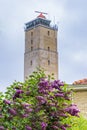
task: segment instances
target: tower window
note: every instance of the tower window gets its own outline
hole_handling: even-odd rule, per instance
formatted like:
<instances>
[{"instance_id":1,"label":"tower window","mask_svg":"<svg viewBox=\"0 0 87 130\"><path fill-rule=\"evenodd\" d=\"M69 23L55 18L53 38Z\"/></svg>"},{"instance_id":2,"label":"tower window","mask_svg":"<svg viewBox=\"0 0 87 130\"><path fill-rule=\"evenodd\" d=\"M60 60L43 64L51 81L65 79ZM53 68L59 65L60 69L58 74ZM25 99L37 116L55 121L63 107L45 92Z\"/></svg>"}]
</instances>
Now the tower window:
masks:
<instances>
[{"instance_id":1,"label":"tower window","mask_svg":"<svg viewBox=\"0 0 87 130\"><path fill-rule=\"evenodd\" d=\"M50 47L48 47L48 51L50 51Z\"/></svg>"},{"instance_id":2,"label":"tower window","mask_svg":"<svg viewBox=\"0 0 87 130\"><path fill-rule=\"evenodd\" d=\"M50 65L50 60L48 60L48 65Z\"/></svg>"},{"instance_id":3,"label":"tower window","mask_svg":"<svg viewBox=\"0 0 87 130\"><path fill-rule=\"evenodd\" d=\"M33 47L31 47L31 51L33 51Z\"/></svg>"},{"instance_id":4,"label":"tower window","mask_svg":"<svg viewBox=\"0 0 87 130\"><path fill-rule=\"evenodd\" d=\"M33 40L31 40L31 44L33 44Z\"/></svg>"},{"instance_id":5,"label":"tower window","mask_svg":"<svg viewBox=\"0 0 87 130\"><path fill-rule=\"evenodd\" d=\"M48 37L50 35L50 31L48 31Z\"/></svg>"},{"instance_id":6,"label":"tower window","mask_svg":"<svg viewBox=\"0 0 87 130\"><path fill-rule=\"evenodd\" d=\"M30 65L32 65L32 59L30 62Z\"/></svg>"},{"instance_id":7,"label":"tower window","mask_svg":"<svg viewBox=\"0 0 87 130\"><path fill-rule=\"evenodd\" d=\"M31 36L33 36L33 32L31 32Z\"/></svg>"}]
</instances>

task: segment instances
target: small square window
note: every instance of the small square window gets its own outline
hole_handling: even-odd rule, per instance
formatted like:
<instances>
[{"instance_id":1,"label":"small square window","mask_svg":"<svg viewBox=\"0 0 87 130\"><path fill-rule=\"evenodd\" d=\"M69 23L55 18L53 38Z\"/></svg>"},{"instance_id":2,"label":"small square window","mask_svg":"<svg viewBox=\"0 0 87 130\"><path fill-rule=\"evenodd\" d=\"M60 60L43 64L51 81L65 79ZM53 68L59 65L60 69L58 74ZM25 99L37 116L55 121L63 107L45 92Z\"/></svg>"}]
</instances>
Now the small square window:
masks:
<instances>
[{"instance_id":1,"label":"small square window","mask_svg":"<svg viewBox=\"0 0 87 130\"><path fill-rule=\"evenodd\" d=\"M48 37L50 35L50 31L48 31Z\"/></svg>"},{"instance_id":2,"label":"small square window","mask_svg":"<svg viewBox=\"0 0 87 130\"><path fill-rule=\"evenodd\" d=\"M48 60L48 65L50 65L50 60Z\"/></svg>"},{"instance_id":3,"label":"small square window","mask_svg":"<svg viewBox=\"0 0 87 130\"><path fill-rule=\"evenodd\" d=\"M48 47L48 51L50 51L50 47Z\"/></svg>"},{"instance_id":4,"label":"small square window","mask_svg":"<svg viewBox=\"0 0 87 130\"><path fill-rule=\"evenodd\" d=\"M33 44L33 40L31 40L31 44Z\"/></svg>"},{"instance_id":5,"label":"small square window","mask_svg":"<svg viewBox=\"0 0 87 130\"><path fill-rule=\"evenodd\" d=\"M30 65L32 65L32 59L30 62Z\"/></svg>"},{"instance_id":6,"label":"small square window","mask_svg":"<svg viewBox=\"0 0 87 130\"><path fill-rule=\"evenodd\" d=\"M33 36L33 32L31 32L31 36Z\"/></svg>"},{"instance_id":7,"label":"small square window","mask_svg":"<svg viewBox=\"0 0 87 130\"><path fill-rule=\"evenodd\" d=\"M33 47L31 47L31 51L33 51Z\"/></svg>"}]
</instances>

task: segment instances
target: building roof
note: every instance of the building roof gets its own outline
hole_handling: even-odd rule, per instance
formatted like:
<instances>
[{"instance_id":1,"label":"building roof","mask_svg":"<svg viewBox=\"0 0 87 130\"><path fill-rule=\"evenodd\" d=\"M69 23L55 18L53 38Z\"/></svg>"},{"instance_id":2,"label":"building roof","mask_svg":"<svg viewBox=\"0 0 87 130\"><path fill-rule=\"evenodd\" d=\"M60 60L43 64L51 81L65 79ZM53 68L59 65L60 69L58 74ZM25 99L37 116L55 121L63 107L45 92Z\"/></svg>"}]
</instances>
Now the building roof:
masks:
<instances>
[{"instance_id":1,"label":"building roof","mask_svg":"<svg viewBox=\"0 0 87 130\"><path fill-rule=\"evenodd\" d=\"M52 26L53 25L50 25L51 20L46 19L46 17L42 14L44 13L40 13L37 17L37 18L33 20L26 23L25 24L25 31L29 30L33 28L35 28L39 26L41 26L54 30L58 31L56 30L58 30L58 26L56 24Z\"/></svg>"},{"instance_id":2,"label":"building roof","mask_svg":"<svg viewBox=\"0 0 87 130\"><path fill-rule=\"evenodd\" d=\"M79 80L73 82L74 85L87 85L87 78Z\"/></svg>"}]
</instances>

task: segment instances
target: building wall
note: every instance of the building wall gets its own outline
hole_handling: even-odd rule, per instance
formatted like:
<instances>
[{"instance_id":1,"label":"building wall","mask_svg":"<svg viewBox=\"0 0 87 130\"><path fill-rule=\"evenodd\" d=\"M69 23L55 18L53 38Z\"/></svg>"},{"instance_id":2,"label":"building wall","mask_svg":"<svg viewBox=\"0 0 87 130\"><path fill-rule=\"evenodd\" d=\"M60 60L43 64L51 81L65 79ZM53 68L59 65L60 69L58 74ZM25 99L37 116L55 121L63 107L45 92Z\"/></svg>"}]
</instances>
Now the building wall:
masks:
<instances>
[{"instance_id":1,"label":"building wall","mask_svg":"<svg viewBox=\"0 0 87 130\"><path fill-rule=\"evenodd\" d=\"M87 117L87 85L76 85L72 86L73 88L72 99L73 103L75 103L78 107L83 115L86 117Z\"/></svg>"},{"instance_id":2,"label":"building wall","mask_svg":"<svg viewBox=\"0 0 87 130\"><path fill-rule=\"evenodd\" d=\"M42 50L40 50L40 56L39 54L40 60L40 65L43 69L44 68L46 75L49 75L54 74L54 78L57 79L58 77L58 67L57 66L58 62L57 64L58 60L57 61L58 57L56 53L46 51ZM48 65L48 61L50 61L50 65Z\"/></svg>"},{"instance_id":3,"label":"building wall","mask_svg":"<svg viewBox=\"0 0 87 130\"><path fill-rule=\"evenodd\" d=\"M43 27L44 26L40 26L36 27L30 30L26 31L25 32L25 47L24 64L24 76L25 78L30 75L33 71L35 71L36 68L40 66L40 67L44 68L46 75L52 74L53 73L55 78L58 79L58 61L57 44L57 30L52 30L54 29ZM31 64L32 61L32 66Z\"/></svg>"}]
</instances>

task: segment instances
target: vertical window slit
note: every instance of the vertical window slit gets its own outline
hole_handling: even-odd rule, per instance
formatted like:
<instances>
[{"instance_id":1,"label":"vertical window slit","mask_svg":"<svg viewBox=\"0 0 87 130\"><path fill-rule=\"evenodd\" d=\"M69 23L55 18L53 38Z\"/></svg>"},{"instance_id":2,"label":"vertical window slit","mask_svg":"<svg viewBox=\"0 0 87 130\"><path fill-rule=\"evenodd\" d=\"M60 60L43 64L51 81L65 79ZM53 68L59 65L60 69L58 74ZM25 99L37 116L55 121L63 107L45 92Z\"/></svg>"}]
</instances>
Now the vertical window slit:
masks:
<instances>
[{"instance_id":1,"label":"vertical window slit","mask_svg":"<svg viewBox=\"0 0 87 130\"><path fill-rule=\"evenodd\" d=\"M48 60L48 65L50 65L50 60Z\"/></svg>"}]
</instances>

